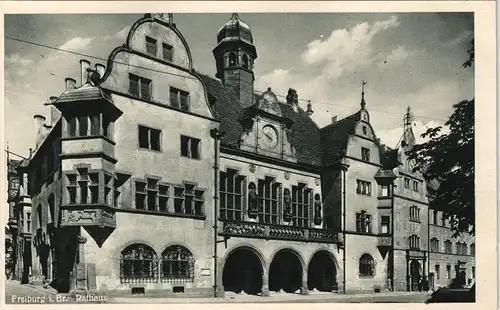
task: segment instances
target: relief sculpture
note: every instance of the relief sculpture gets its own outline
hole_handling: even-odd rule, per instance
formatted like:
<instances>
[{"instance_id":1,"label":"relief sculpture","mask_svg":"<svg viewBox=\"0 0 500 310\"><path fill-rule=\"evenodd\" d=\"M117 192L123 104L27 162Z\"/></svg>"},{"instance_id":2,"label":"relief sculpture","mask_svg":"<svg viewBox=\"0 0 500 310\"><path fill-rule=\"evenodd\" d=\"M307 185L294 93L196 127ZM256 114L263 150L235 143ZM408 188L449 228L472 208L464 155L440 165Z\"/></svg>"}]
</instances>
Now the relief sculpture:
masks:
<instances>
[{"instance_id":1,"label":"relief sculpture","mask_svg":"<svg viewBox=\"0 0 500 310\"><path fill-rule=\"evenodd\" d=\"M68 221L71 222L79 222L83 220L88 220L92 221L92 222L96 220L96 211L90 211L80 210L78 211L70 211L68 218Z\"/></svg>"},{"instance_id":2,"label":"relief sculpture","mask_svg":"<svg viewBox=\"0 0 500 310\"><path fill-rule=\"evenodd\" d=\"M314 212L315 210L314 223L316 225L320 225L322 222L322 208L320 196L319 194L316 194L314 198Z\"/></svg>"},{"instance_id":3,"label":"relief sculpture","mask_svg":"<svg viewBox=\"0 0 500 310\"><path fill-rule=\"evenodd\" d=\"M283 219L285 222L289 222L292 218L291 199L290 191L288 188L284 190L284 204L283 215Z\"/></svg>"},{"instance_id":4,"label":"relief sculpture","mask_svg":"<svg viewBox=\"0 0 500 310\"><path fill-rule=\"evenodd\" d=\"M257 192L256 186L254 182L249 183L248 192L248 216L254 220L257 216L260 208L259 205L259 198Z\"/></svg>"}]
</instances>

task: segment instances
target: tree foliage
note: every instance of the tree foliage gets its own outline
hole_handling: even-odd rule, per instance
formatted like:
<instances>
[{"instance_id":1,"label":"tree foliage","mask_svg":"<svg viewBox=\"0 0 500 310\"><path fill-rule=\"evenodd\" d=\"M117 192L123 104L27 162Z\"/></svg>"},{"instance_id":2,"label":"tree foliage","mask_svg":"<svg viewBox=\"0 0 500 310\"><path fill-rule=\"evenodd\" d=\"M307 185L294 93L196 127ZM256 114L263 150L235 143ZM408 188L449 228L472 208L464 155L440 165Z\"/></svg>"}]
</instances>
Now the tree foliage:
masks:
<instances>
[{"instance_id":1,"label":"tree foliage","mask_svg":"<svg viewBox=\"0 0 500 310\"><path fill-rule=\"evenodd\" d=\"M441 134L442 127L430 128L421 136L429 141L414 146L412 150L408 152L409 158L416 161L415 171L420 171L427 181L435 180L438 185L430 203L433 208L443 211L446 217L451 219L451 223L456 235L462 232L475 232L475 217L474 148L475 144L474 137L474 99L470 100L464 100L454 105L454 111L445 124L449 129L449 133ZM474 48L472 40L472 47L468 50L469 60L462 66L467 67L472 66L474 59Z\"/></svg>"}]
</instances>

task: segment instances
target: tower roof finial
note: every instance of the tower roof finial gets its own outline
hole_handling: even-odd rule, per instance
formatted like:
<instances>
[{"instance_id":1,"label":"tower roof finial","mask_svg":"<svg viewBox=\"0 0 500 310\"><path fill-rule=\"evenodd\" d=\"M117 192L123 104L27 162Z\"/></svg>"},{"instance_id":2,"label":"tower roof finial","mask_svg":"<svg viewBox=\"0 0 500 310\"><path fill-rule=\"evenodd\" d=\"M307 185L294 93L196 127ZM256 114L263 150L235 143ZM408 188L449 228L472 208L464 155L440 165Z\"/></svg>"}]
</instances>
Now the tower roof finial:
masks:
<instances>
[{"instance_id":1,"label":"tower roof finial","mask_svg":"<svg viewBox=\"0 0 500 310\"><path fill-rule=\"evenodd\" d=\"M367 83L364 79L362 82L362 92L361 105L361 109L365 109L366 104L364 96L365 92L365 85L367 85Z\"/></svg>"},{"instance_id":2,"label":"tower roof finial","mask_svg":"<svg viewBox=\"0 0 500 310\"><path fill-rule=\"evenodd\" d=\"M233 13L231 19L239 19L239 17L238 13Z\"/></svg>"}]
</instances>

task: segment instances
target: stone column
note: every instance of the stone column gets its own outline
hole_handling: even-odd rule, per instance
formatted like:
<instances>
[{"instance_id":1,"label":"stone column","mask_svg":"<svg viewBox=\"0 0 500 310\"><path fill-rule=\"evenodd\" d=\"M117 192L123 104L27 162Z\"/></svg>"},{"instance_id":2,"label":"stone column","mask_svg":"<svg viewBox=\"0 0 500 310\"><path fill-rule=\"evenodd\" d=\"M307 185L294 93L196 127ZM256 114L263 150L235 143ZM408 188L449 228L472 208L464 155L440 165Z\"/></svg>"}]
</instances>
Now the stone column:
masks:
<instances>
[{"instance_id":1,"label":"stone column","mask_svg":"<svg viewBox=\"0 0 500 310\"><path fill-rule=\"evenodd\" d=\"M262 297L269 297L270 295L269 286L269 282L268 275L266 271L265 270L262 274L262 287L261 291Z\"/></svg>"},{"instance_id":2,"label":"stone column","mask_svg":"<svg viewBox=\"0 0 500 310\"><path fill-rule=\"evenodd\" d=\"M305 267L302 274L302 283L300 291L301 296L302 295L309 295L309 292L307 283L308 277L307 270Z\"/></svg>"}]
</instances>

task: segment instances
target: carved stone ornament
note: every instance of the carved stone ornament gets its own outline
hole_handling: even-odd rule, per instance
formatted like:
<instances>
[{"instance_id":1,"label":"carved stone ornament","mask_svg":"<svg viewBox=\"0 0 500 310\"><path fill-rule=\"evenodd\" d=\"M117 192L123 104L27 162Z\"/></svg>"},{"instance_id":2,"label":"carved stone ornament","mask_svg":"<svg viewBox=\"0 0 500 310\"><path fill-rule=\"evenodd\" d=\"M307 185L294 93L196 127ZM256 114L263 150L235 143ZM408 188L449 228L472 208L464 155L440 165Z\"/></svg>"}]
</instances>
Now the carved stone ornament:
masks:
<instances>
[{"instance_id":1,"label":"carved stone ornament","mask_svg":"<svg viewBox=\"0 0 500 310\"><path fill-rule=\"evenodd\" d=\"M248 216L254 220L257 216L260 208L259 203L259 199L255 183L251 182L250 183L248 189Z\"/></svg>"},{"instance_id":2,"label":"carved stone ornament","mask_svg":"<svg viewBox=\"0 0 500 310\"><path fill-rule=\"evenodd\" d=\"M290 173L289 172L285 172L284 175L285 179L288 180L290 179Z\"/></svg>"},{"instance_id":3,"label":"carved stone ornament","mask_svg":"<svg viewBox=\"0 0 500 310\"><path fill-rule=\"evenodd\" d=\"M284 190L283 201L284 201L283 212L283 220L286 222L290 222L292 218L291 199L290 191L288 188Z\"/></svg>"},{"instance_id":4,"label":"carved stone ornament","mask_svg":"<svg viewBox=\"0 0 500 310\"><path fill-rule=\"evenodd\" d=\"M320 185L320 181L317 177L315 180L315 185L318 186Z\"/></svg>"},{"instance_id":5,"label":"carved stone ornament","mask_svg":"<svg viewBox=\"0 0 500 310\"><path fill-rule=\"evenodd\" d=\"M70 222L78 222L82 220L86 220L95 221L97 216L96 211L92 211L80 210L78 211L74 211L69 213L68 220Z\"/></svg>"},{"instance_id":6,"label":"carved stone ornament","mask_svg":"<svg viewBox=\"0 0 500 310\"><path fill-rule=\"evenodd\" d=\"M249 166L249 170L251 173L255 173L256 169L256 166L254 164L250 164Z\"/></svg>"},{"instance_id":7,"label":"carved stone ornament","mask_svg":"<svg viewBox=\"0 0 500 310\"><path fill-rule=\"evenodd\" d=\"M320 225L322 222L322 210L321 199L319 194L316 194L314 198L314 212L315 210L314 223L316 225Z\"/></svg>"},{"instance_id":8,"label":"carved stone ornament","mask_svg":"<svg viewBox=\"0 0 500 310\"><path fill-rule=\"evenodd\" d=\"M78 243L81 244L85 244L87 242L87 238L86 238L82 236L78 236Z\"/></svg>"}]
</instances>

